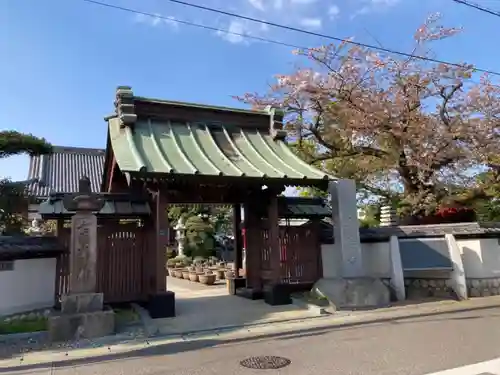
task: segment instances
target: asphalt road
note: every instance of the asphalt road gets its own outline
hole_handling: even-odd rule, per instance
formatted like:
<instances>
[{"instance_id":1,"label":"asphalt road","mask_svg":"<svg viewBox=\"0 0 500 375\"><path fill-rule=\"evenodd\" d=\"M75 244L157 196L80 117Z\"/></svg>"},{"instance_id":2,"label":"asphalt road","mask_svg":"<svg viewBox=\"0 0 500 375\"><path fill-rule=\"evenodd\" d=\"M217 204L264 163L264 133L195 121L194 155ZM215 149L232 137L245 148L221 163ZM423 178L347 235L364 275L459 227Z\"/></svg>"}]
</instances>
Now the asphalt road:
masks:
<instances>
[{"instance_id":1,"label":"asphalt road","mask_svg":"<svg viewBox=\"0 0 500 375\"><path fill-rule=\"evenodd\" d=\"M251 337L225 342L215 337L146 349L140 352L109 358L98 362L33 370L25 369L19 372L9 372L9 374L27 374L86 375L95 374L118 375L173 375L252 374L327 375L422 375L494 359L500 357L500 308L439 315L422 318L404 319L383 323L318 331L310 330L282 336L277 335L256 339ZM240 366L240 361L248 357L265 355L286 357L291 360L291 364L279 370L250 370ZM461 375L479 375L480 371L456 372Z\"/></svg>"}]
</instances>

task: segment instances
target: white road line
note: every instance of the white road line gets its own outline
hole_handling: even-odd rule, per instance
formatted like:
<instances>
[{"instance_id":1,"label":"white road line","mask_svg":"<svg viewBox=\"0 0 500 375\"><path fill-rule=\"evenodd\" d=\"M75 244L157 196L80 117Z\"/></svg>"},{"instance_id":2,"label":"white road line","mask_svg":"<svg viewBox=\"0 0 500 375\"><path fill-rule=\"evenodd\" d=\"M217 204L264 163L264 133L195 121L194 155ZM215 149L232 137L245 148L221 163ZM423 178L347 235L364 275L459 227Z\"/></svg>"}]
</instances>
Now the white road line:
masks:
<instances>
[{"instance_id":1,"label":"white road line","mask_svg":"<svg viewBox=\"0 0 500 375\"><path fill-rule=\"evenodd\" d=\"M465 366L447 370L426 375L491 375L500 375L500 358L492 360L470 365Z\"/></svg>"}]
</instances>

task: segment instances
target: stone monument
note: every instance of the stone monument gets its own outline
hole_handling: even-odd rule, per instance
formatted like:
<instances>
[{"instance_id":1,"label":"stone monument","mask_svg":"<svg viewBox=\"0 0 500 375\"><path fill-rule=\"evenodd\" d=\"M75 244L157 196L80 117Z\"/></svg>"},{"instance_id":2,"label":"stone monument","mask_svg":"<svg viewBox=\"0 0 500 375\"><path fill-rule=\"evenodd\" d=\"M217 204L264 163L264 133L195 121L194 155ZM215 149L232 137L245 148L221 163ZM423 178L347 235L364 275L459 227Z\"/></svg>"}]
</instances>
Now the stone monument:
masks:
<instances>
[{"instance_id":1,"label":"stone monument","mask_svg":"<svg viewBox=\"0 0 500 375\"><path fill-rule=\"evenodd\" d=\"M186 227L184 223L184 218L181 216L178 221L177 225L175 226L174 230L176 230L176 238L178 245L177 251L178 250L177 256L179 257L183 257L185 256L184 251L186 236Z\"/></svg>"},{"instance_id":2,"label":"stone monument","mask_svg":"<svg viewBox=\"0 0 500 375\"><path fill-rule=\"evenodd\" d=\"M329 191L331 198L334 232L334 253L330 253L330 257L340 253L342 261L342 277L330 277L326 273L322 279L317 281L313 288L314 291L328 298L332 304L339 308L361 308L387 306L390 302L390 292L387 286L378 278L371 277L365 273L361 246L357 211L356 188L354 181L350 180L340 180L330 182ZM325 264L332 264L328 260Z\"/></svg>"},{"instance_id":3,"label":"stone monument","mask_svg":"<svg viewBox=\"0 0 500 375\"><path fill-rule=\"evenodd\" d=\"M97 218L93 212L99 212L105 202L95 194L91 194L90 181L86 176L79 181L79 192L65 197L63 202L66 209L71 212L75 212L71 221L70 269L69 292L61 297L61 311L49 317L49 336L52 341L63 341L94 338L108 335L114 333L114 312L110 309L103 309L103 294L96 292L97 277L96 273L97 253Z\"/></svg>"},{"instance_id":4,"label":"stone monument","mask_svg":"<svg viewBox=\"0 0 500 375\"><path fill-rule=\"evenodd\" d=\"M31 223L31 225L28 229L27 231L29 235L34 236L38 236L42 234L42 229L40 226L39 220L36 218L34 218Z\"/></svg>"}]
</instances>

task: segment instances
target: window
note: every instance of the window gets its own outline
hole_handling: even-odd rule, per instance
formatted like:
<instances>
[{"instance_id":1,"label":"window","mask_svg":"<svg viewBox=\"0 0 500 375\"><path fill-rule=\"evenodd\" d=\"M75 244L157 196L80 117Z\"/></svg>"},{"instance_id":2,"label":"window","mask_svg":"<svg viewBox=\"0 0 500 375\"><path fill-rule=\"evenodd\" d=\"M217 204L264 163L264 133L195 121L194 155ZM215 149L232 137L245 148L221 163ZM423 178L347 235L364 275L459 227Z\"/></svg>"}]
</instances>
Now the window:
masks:
<instances>
[{"instance_id":1,"label":"window","mask_svg":"<svg viewBox=\"0 0 500 375\"><path fill-rule=\"evenodd\" d=\"M14 269L14 261L0 261L0 271L13 271Z\"/></svg>"}]
</instances>

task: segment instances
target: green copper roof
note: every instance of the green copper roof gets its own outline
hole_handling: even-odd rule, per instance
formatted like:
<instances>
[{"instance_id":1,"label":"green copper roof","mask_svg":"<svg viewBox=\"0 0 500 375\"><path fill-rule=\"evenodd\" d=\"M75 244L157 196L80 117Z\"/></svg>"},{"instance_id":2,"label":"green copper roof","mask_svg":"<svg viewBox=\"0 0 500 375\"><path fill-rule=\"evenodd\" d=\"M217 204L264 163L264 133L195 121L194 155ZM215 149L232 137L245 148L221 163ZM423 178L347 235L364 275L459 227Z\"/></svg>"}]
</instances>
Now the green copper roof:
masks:
<instances>
[{"instance_id":1,"label":"green copper roof","mask_svg":"<svg viewBox=\"0 0 500 375\"><path fill-rule=\"evenodd\" d=\"M253 129L247 129L219 124L173 122L139 118L131 130L129 126L121 127L119 118L110 118L109 123L109 131L111 143L118 165L122 172L142 172L164 174L218 176L300 180L327 180L329 176L298 158L282 140L274 140L270 134Z\"/></svg>"}]
</instances>

